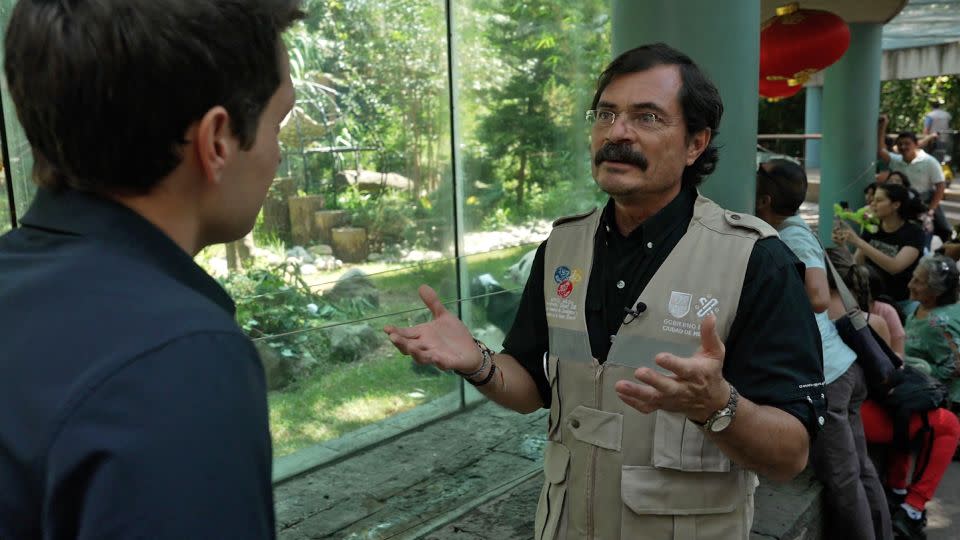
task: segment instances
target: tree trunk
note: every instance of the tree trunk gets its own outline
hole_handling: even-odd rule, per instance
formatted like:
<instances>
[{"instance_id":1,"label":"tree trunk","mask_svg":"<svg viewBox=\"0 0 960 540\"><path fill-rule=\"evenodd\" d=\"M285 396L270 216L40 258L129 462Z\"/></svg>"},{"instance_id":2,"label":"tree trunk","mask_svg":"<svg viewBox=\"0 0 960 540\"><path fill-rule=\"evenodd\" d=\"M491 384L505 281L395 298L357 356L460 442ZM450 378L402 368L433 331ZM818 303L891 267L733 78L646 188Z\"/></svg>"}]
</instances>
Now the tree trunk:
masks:
<instances>
[{"instance_id":1,"label":"tree trunk","mask_svg":"<svg viewBox=\"0 0 960 540\"><path fill-rule=\"evenodd\" d=\"M297 189L296 178L282 178L275 181L263 205L263 231L268 235L273 235L285 242L290 242L291 238L290 229L291 229L288 199L296 194Z\"/></svg>"},{"instance_id":2,"label":"tree trunk","mask_svg":"<svg viewBox=\"0 0 960 540\"><path fill-rule=\"evenodd\" d=\"M366 260L368 254L366 230L362 228L350 227L332 228L332 245L335 256L345 262L362 262Z\"/></svg>"},{"instance_id":3,"label":"tree trunk","mask_svg":"<svg viewBox=\"0 0 960 540\"><path fill-rule=\"evenodd\" d=\"M317 238L319 239L320 243L330 245L332 241L332 231L335 227L339 227L345 223L347 215L346 211L340 210L319 210L314 213L314 224Z\"/></svg>"},{"instance_id":4,"label":"tree trunk","mask_svg":"<svg viewBox=\"0 0 960 540\"><path fill-rule=\"evenodd\" d=\"M518 173L517 200L518 209L523 209L525 194L525 180L527 160L527 151L522 151L520 155L520 163Z\"/></svg>"},{"instance_id":5,"label":"tree trunk","mask_svg":"<svg viewBox=\"0 0 960 540\"><path fill-rule=\"evenodd\" d=\"M240 270L241 267L249 264L252 259L252 251L255 246L252 231L242 238L225 244L226 251L227 267L231 272Z\"/></svg>"},{"instance_id":6,"label":"tree trunk","mask_svg":"<svg viewBox=\"0 0 960 540\"><path fill-rule=\"evenodd\" d=\"M292 197L288 199L290 210L290 215L291 229L293 242L297 245L305 246L309 245L317 240L315 226L314 214L324 206L324 197L321 195L311 195L300 197Z\"/></svg>"}]
</instances>

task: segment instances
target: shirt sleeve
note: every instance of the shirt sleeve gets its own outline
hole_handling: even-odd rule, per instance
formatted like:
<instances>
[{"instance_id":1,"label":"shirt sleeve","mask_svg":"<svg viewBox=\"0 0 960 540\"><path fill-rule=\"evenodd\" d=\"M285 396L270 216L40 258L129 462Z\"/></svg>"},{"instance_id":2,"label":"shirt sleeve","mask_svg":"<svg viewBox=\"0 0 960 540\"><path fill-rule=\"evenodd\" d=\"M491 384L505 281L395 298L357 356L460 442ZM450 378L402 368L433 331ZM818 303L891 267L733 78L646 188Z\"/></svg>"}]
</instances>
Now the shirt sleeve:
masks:
<instances>
[{"instance_id":1,"label":"shirt sleeve","mask_svg":"<svg viewBox=\"0 0 960 540\"><path fill-rule=\"evenodd\" d=\"M242 334L206 333L183 337L130 361L87 393L69 412L50 446L43 516L45 529L52 538L154 538L158 539L211 538L263 539L275 537L271 476L272 458L263 370L254 347Z\"/></svg>"},{"instance_id":2,"label":"shirt sleeve","mask_svg":"<svg viewBox=\"0 0 960 540\"><path fill-rule=\"evenodd\" d=\"M825 262L823 250L811 231L795 226L791 226L780 232L780 237L783 242L804 265L807 268L816 268L825 269Z\"/></svg>"},{"instance_id":3,"label":"shirt sleeve","mask_svg":"<svg viewBox=\"0 0 960 540\"><path fill-rule=\"evenodd\" d=\"M811 435L815 435L820 425L819 420L825 412L824 382L822 352L819 330L802 281L803 265L778 238L766 238L757 242L749 260L738 310L727 339L724 376L743 395L756 403L782 409L799 419Z\"/></svg>"},{"instance_id":4,"label":"shirt sleeve","mask_svg":"<svg viewBox=\"0 0 960 540\"><path fill-rule=\"evenodd\" d=\"M504 341L503 354L508 354L516 359L528 372L535 382L544 407L549 409L551 401L550 386L543 369L543 358L549 347L548 328L543 290L544 264L546 240L538 248L534 258L529 276L520 300L516 317Z\"/></svg>"},{"instance_id":5,"label":"shirt sleeve","mask_svg":"<svg viewBox=\"0 0 960 540\"><path fill-rule=\"evenodd\" d=\"M904 246L908 246L915 247L920 252L920 256L922 257L925 246L924 232L920 227L912 223L907 223L904 228L906 235Z\"/></svg>"},{"instance_id":6,"label":"shirt sleeve","mask_svg":"<svg viewBox=\"0 0 960 540\"><path fill-rule=\"evenodd\" d=\"M938 184L945 183L945 176L942 168L940 164L936 159L931 156L931 159L928 161L932 176L934 184Z\"/></svg>"}]
</instances>

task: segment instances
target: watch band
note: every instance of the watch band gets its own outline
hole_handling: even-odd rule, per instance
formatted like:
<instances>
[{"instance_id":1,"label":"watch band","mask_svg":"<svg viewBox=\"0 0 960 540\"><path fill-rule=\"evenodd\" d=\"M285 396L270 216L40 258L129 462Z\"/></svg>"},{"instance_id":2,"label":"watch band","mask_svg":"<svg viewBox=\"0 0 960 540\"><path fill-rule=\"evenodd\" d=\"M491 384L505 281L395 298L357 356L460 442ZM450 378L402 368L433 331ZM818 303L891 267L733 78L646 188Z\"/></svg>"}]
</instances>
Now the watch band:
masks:
<instances>
[{"instance_id":1,"label":"watch band","mask_svg":"<svg viewBox=\"0 0 960 540\"><path fill-rule=\"evenodd\" d=\"M704 423L693 422L706 430L710 431L714 423L721 418L730 418L732 420L735 415L738 403L739 393L733 385L728 383L730 390L730 395L725 406L711 414Z\"/></svg>"}]
</instances>

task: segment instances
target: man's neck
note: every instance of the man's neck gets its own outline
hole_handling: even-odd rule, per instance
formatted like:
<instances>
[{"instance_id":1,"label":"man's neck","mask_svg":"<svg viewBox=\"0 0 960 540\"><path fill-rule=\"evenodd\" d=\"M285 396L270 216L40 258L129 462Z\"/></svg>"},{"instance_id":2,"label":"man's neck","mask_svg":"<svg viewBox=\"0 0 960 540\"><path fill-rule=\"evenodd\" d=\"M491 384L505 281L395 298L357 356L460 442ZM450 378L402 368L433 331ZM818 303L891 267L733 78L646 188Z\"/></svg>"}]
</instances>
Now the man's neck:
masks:
<instances>
[{"instance_id":1,"label":"man's neck","mask_svg":"<svg viewBox=\"0 0 960 540\"><path fill-rule=\"evenodd\" d=\"M613 197L614 201L614 213L615 221L620 232L623 236L627 236L640 226L647 220L667 206L680 194L681 188L679 184L675 188L659 193L638 195L624 198Z\"/></svg>"},{"instance_id":2,"label":"man's neck","mask_svg":"<svg viewBox=\"0 0 960 540\"><path fill-rule=\"evenodd\" d=\"M168 200L162 195L154 191L150 195L140 196L112 196L113 200L127 207L155 226L188 254L193 257L204 247L199 240L199 224L194 216L185 211L184 205Z\"/></svg>"}]
</instances>

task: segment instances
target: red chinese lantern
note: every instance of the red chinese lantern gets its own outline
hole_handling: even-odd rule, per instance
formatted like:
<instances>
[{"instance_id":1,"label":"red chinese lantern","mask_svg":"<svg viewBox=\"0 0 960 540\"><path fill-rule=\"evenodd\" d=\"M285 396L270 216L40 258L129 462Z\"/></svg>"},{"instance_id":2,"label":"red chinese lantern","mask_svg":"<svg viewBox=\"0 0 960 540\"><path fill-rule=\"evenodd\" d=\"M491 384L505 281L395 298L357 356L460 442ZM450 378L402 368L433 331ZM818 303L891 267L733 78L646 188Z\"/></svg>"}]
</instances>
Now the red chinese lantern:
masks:
<instances>
[{"instance_id":1,"label":"red chinese lantern","mask_svg":"<svg viewBox=\"0 0 960 540\"><path fill-rule=\"evenodd\" d=\"M835 14L823 10L800 9L796 2L776 9L776 15L764 22L761 28L760 45L760 79L771 81L785 81L791 86L802 86L815 73L831 65L842 57L850 44L850 31L844 20Z\"/></svg>"},{"instance_id":2,"label":"red chinese lantern","mask_svg":"<svg viewBox=\"0 0 960 540\"><path fill-rule=\"evenodd\" d=\"M804 87L800 85L790 86L787 81L781 80L769 80L761 78L759 82L759 93L761 97L765 98L769 101L778 101L795 95L801 91Z\"/></svg>"}]
</instances>

